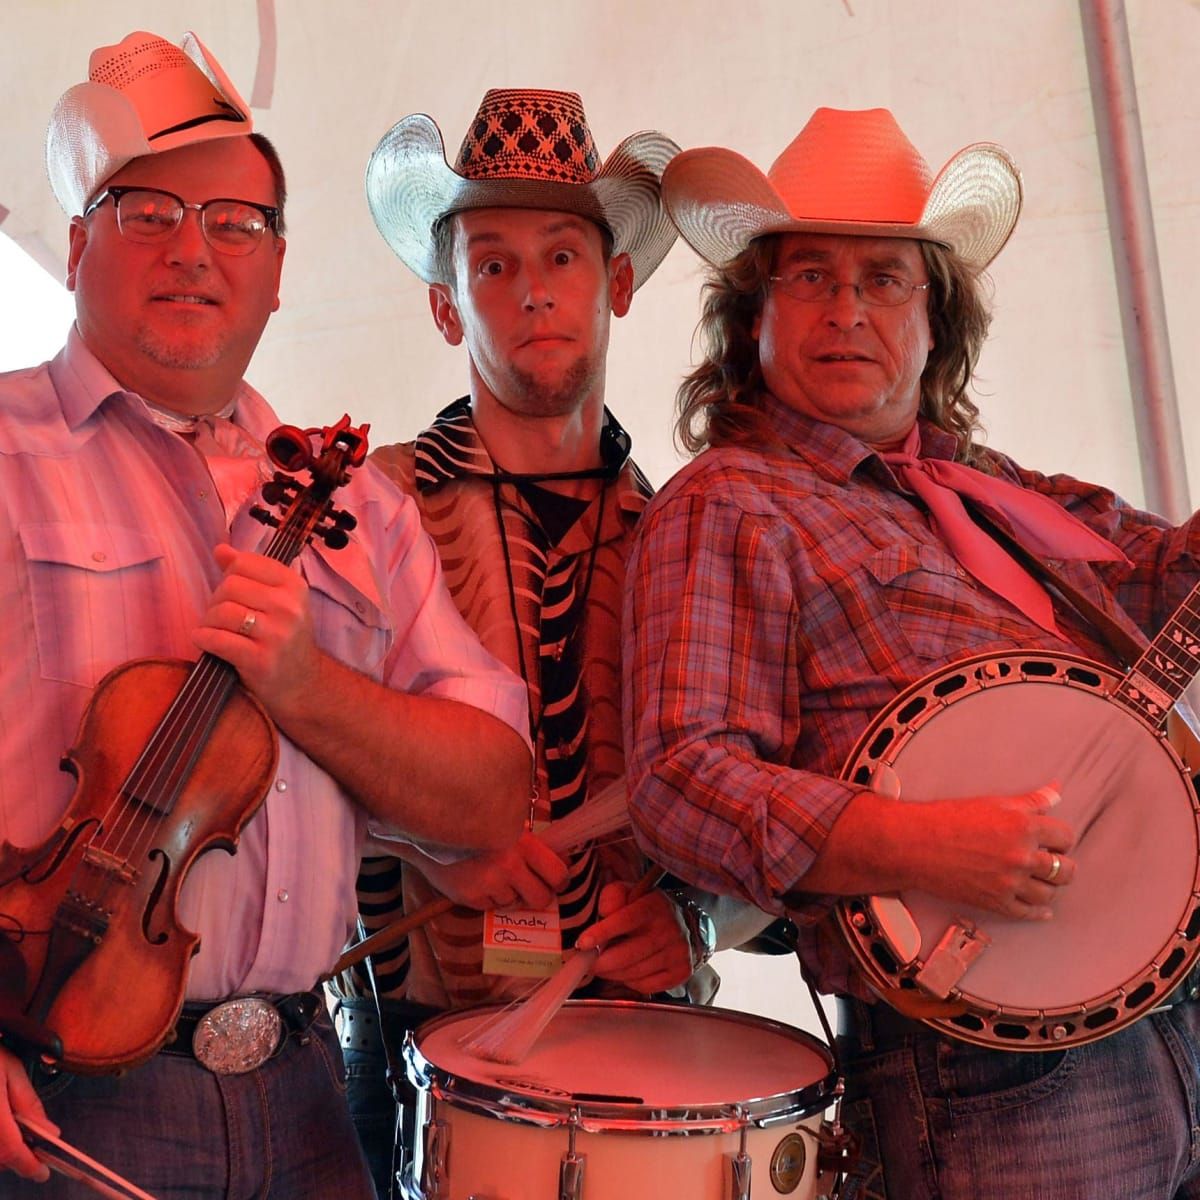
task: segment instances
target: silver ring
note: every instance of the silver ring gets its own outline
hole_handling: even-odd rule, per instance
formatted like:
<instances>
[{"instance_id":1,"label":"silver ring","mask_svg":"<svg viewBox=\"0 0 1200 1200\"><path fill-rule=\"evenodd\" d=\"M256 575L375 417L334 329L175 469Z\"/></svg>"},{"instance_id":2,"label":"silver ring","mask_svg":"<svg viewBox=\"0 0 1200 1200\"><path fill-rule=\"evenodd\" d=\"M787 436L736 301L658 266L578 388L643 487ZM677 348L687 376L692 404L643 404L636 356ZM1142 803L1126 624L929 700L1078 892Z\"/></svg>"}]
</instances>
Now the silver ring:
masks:
<instances>
[{"instance_id":1,"label":"silver ring","mask_svg":"<svg viewBox=\"0 0 1200 1200\"><path fill-rule=\"evenodd\" d=\"M1051 866L1049 872L1045 877L1046 882L1054 882L1058 876L1061 870L1062 862L1058 855L1051 853Z\"/></svg>"},{"instance_id":2,"label":"silver ring","mask_svg":"<svg viewBox=\"0 0 1200 1200\"><path fill-rule=\"evenodd\" d=\"M236 632L241 636L249 638L256 623L257 613L253 610L248 609L246 614Z\"/></svg>"}]
</instances>

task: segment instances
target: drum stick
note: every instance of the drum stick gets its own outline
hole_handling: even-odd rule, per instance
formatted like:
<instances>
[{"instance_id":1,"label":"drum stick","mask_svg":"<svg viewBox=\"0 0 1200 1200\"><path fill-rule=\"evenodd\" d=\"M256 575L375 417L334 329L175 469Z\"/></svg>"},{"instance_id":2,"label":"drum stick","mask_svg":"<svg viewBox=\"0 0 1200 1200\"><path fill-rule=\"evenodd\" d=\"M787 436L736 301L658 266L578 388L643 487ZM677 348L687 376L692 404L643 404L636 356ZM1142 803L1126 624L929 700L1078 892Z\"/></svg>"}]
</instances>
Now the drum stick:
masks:
<instances>
[{"instance_id":1,"label":"drum stick","mask_svg":"<svg viewBox=\"0 0 1200 1200\"><path fill-rule=\"evenodd\" d=\"M612 833L628 824L627 798L624 777L619 777L607 784L571 814L556 822L538 836L554 852L561 855L588 842ZM453 901L442 897L423 906L415 912L390 923L370 936L347 948L320 982L326 982L370 956L389 949L398 944L411 932L453 908Z\"/></svg>"},{"instance_id":2,"label":"drum stick","mask_svg":"<svg viewBox=\"0 0 1200 1200\"><path fill-rule=\"evenodd\" d=\"M320 982L328 981L372 955L391 948L399 943L410 933L447 911L455 905L449 898L442 897L423 906L414 912L390 923L375 933L347 948Z\"/></svg>"}]
</instances>

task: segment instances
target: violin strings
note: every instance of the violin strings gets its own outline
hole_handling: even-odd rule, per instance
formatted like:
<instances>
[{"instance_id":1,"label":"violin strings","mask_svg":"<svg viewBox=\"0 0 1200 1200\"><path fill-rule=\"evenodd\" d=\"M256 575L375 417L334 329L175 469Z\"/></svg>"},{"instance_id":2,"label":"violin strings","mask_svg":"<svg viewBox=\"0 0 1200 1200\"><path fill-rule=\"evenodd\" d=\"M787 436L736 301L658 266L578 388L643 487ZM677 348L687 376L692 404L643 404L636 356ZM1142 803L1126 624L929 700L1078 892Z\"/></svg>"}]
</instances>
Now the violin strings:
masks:
<instances>
[{"instance_id":1,"label":"violin strings","mask_svg":"<svg viewBox=\"0 0 1200 1200\"><path fill-rule=\"evenodd\" d=\"M158 729L128 777L125 790L146 802L137 818L132 816L127 828L118 832L126 857L134 857L139 844L147 848L154 828L171 810L232 689L236 672L224 661L210 655L202 658L169 708ZM292 518L277 530L265 551L267 556L289 564L302 549L320 512L306 498L293 509ZM303 509L302 519L295 519Z\"/></svg>"},{"instance_id":2,"label":"violin strings","mask_svg":"<svg viewBox=\"0 0 1200 1200\"><path fill-rule=\"evenodd\" d=\"M90 838L90 843L138 868L152 844L154 834L172 810L210 736L237 681L235 669L215 655L205 654L196 662L110 802ZM302 495L274 534L264 552L266 556L289 565L308 542L323 513L328 497L317 501L309 495ZM98 900L102 901L114 884L108 874Z\"/></svg>"}]
</instances>

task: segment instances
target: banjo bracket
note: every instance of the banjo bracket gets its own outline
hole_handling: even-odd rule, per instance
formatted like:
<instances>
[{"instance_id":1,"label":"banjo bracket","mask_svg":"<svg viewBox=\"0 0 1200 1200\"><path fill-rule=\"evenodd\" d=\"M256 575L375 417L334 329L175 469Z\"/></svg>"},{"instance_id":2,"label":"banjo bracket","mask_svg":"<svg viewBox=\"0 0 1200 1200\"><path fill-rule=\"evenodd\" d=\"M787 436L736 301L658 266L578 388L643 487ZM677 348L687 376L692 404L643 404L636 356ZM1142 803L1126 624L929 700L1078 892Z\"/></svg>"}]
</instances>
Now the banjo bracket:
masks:
<instances>
[{"instance_id":1,"label":"banjo bracket","mask_svg":"<svg viewBox=\"0 0 1200 1200\"><path fill-rule=\"evenodd\" d=\"M918 986L936 998L946 1000L973 963L991 943L991 938L971 921L959 919L948 926L928 959L913 978Z\"/></svg>"}]
</instances>

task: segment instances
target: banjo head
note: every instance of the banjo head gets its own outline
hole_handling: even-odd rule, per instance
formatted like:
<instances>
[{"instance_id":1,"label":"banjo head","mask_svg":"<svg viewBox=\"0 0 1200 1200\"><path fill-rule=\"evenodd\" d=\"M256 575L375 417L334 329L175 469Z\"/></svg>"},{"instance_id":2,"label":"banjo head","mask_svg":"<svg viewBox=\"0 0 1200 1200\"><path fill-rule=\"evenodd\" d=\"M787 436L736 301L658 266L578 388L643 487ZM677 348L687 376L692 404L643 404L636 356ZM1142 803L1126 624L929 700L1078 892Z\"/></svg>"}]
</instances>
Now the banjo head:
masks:
<instances>
[{"instance_id":1,"label":"banjo head","mask_svg":"<svg viewBox=\"0 0 1200 1200\"><path fill-rule=\"evenodd\" d=\"M916 980L948 930L957 925L980 930L989 941L955 981L946 1000L966 1009L959 1015L926 1019L943 1033L981 1044L1019 1050L1078 1044L1114 1033L1166 999L1200 952L1200 830L1197 801L1187 771L1163 735L1109 695L1120 676L1086 659L1046 653L981 656L958 663L903 692L872 724L851 756L842 778L869 785L879 772L899 781L901 799L917 801L959 797L1023 794L1056 782L1063 798L1055 811L1077 834L1075 880L1056 894L1049 922L1018 921L912 890L899 896L915 927L908 935L920 948L905 962L865 897L839 904L839 924L868 980L881 991L914 988L914 995L932 998Z\"/></svg>"}]
</instances>

